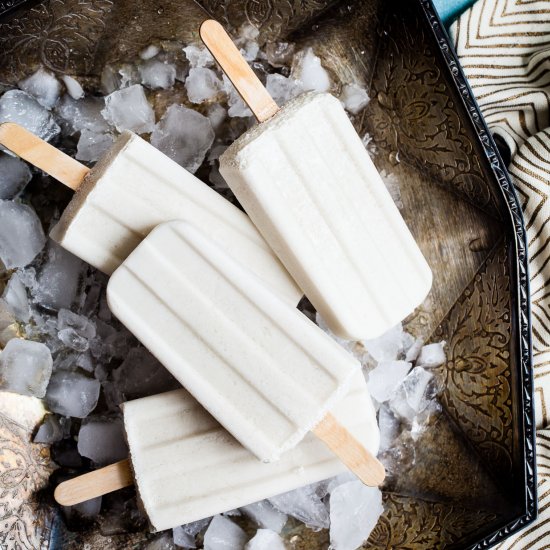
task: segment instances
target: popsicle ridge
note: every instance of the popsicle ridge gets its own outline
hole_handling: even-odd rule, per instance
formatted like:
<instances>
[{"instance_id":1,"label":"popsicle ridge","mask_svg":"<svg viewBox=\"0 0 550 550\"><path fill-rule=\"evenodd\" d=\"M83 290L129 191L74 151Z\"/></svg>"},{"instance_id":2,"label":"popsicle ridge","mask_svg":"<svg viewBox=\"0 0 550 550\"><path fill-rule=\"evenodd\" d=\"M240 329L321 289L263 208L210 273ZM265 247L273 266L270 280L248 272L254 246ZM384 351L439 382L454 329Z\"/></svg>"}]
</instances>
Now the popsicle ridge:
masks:
<instances>
[{"instance_id":1,"label":"popsicle ridge","mask_svg":"<svg viewBox=\"0 0 550 550\"><path fill-rule=\"evenodd\" d=\"M357 362L304 316L267 289L256 276L238 264L186 222L171 222L155 229L113 276L108 286L108 299L112 310L179 380L244 444L265 461L275 460L300 440L346 392L354 372L360 370ZM263 426L266 418L274 418L268 435ZM248 397L246 403L234 402L239 393ZM304 342L310 342L310 333L315 334L315 346L305 346ZM308 374L315 369L315 390ZM173 265L175 253L178 257L177 273ZM139 294L141 298L137 301L129 298ZM188 282L182 281L183 273Z\"/></svg>"},{"instance_id":2,"label":"popsicle ridge","mask_svg":"<svg viewBox=\"0 0 550 550\"><path fill-rule=\"evenodd\" d=\"M404 319L428 294L432 280L431 271L338 100L329 94L304 94L289 103L270 120L255 127L233 143L220 158L220 171L257 227L330 327L340 336L353 339L373 338Z\"/></svg>"},{"instance_id":3,"label":"popsicle ridge","mask_svg":"<svg viewBox=\"0 0 550 550\"><path fill-rule=\"evenodd\" d=\"M146 512L155 528L161 530L248 504L344 472L346 467L311 433L294 449L284 454L278 462L267 464L260 462L216 422L184 389L123 404L125 427L134 466L136 484ZM379 442L376 414L361 373L357 373L349 394L331 410L334 415L372 454L376 454ZM159 445L152 453L148 444L151 440ZM167 423L167 416L179 422Z\"/></svg>"}]
</instances>

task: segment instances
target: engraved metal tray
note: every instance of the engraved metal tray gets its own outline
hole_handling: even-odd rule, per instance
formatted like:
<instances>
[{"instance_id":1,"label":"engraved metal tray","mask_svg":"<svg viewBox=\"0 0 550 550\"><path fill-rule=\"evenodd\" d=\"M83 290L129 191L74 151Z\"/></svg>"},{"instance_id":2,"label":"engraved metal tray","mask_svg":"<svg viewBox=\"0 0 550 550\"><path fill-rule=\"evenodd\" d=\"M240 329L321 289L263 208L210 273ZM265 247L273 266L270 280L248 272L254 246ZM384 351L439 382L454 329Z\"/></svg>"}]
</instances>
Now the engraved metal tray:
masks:
<instances>
[{"instance_id":1,"label":"engraved metal tray","mask_svg":"<svg viewBox=\"0 0 550 550\"><path fill-rule=\"evenodd\" d=\"M486 548L532 521L536 514L536 496L529 304L525 232L517 197L430 0L382 0L362 1L304 0L165 0L158 2L143 0L47 0L39 3L14 0L0 3L0 12L11 12L0 26L0 84L12 84L41 64L56 72L77 75L92 89L98 85L99 71L106 62L132 58L145 46L161 40L196 41L198 25L207 13L233 28L248 20L260 28L263 41L287 38L301 45L312 45L328 69L344 80L357 80L368 86L371 102L355 123L359 132L372 134L378 167L399 176L404 215L434 272L434 285L428 300L406 321L406 330L430 340L448 342L448 363L437 371L446 386L442 398L444 411L419 443L415 464L385 485L385 511L365 547L372 548ZM144 529L102 536L93 525L66 526L53 502L47 480L52 469L47 448L28 442L39 413L26 398L0 397L0 545L10 548L141 548L152 538ZM327 549L328 534L297 528L287 534L289 549Z\"/></svg>"}]
</instances>

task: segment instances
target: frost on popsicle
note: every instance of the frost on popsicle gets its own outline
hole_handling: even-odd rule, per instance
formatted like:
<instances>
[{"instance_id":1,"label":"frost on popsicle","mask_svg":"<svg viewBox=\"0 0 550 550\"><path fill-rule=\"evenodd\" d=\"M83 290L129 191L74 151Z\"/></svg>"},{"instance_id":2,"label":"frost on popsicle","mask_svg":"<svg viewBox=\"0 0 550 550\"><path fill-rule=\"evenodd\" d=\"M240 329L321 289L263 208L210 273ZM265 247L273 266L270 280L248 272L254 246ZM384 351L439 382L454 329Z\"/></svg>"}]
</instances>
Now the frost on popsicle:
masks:
<instances>
[{"instance_id":1,"label":"frost on popsicle","mask_svg":"<svg viewBox=\"0 0 550 550\"><path fill-rule=\"evenodd\" d=\"M2 151L0 161L0 329L0 376L3 390L42 397L50 411L34 436L34 442L48 445L63 475L124 458L126 451L120 423L119 403L180 387L173 378L110 313L104 296L107 278L44 236L66 205L67 196L56 182L39 174L18 159ZM135 58L102 68L100 87L86 90L74 75L55 75L44 69L25 75L18 87L0 95L0 121L15 121L87 164L97 162L123 129L136 132L230 200L235 200L218 171L218 158L228 145L252 125L251 113L202 44L150 44ZM148 550L178 547L233 548L240 550L276 549L289 539L289 525L304 523L316 530L328 528L334 550L350 550L367 539L383 507L378 491L364 488L350 476L339 477L242 507L240 516L215 515L152 537ZM402 446L421 436L428 417L437 407L437 368L445 359L445 346L416 339L398 326L376 340L355 343L333 337L362 363L366 379L379 397L378 420L382 437L380 455L391 472ZM329 90L339 98L351 117L361 113L369 99L361 83L336 81L311 48L301 49L288 42L270 42L261 48L257 30L248 25L240 29L237 45L280 106L306 90ZM63 510L71 528L78 529L78 517L93 521L104 536L146 528L146 522L130 489ZM384 179L396 203L400 201L399 184L394 175L384 173ZM250 528L246 533L240 527L245 521Z\"/></svg>"}]
</instances>

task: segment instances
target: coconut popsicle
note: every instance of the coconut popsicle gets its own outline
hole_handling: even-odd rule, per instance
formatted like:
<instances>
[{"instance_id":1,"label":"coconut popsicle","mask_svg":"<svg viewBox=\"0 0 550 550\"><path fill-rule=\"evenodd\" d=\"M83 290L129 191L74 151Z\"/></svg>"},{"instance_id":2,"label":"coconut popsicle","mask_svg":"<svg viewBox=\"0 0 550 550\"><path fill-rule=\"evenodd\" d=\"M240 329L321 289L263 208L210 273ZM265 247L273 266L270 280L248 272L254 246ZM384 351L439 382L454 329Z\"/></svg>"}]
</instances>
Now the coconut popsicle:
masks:
<instances>
[{"instance_id":1,"label":"coconut popsicle","mask_svg":"<svg viewBox=\"0 0 550 550\"><path fill-rule=\"evenodd\" d=\"M268 464L258 461L256 457L238 443L185 389L130 401L123 405L124 423L129 450L132 475L126 471L125 480L129 483L135 481L141 503L153 527L159 531L194 521L233 509L343 473L346 467L313 435L309 435L295 448L287 453L276 463ZM350 392L332 409L332 413L373 455L378 451L379 435L375 411L362 373L356 373ZM55 495L60 504L70 505L103 494L101 480L105 470L101 469L58 485Z\"/></svg>"},{"instance_id":2,"label":"coconut popsicle","mask_svg":"<svg viewBox=\"0 0 550 550\"><path fill-rule=\"evenodd\" d=\"M130 132L123 132L108 152L91 170L14 123L0 124L0 144L77 191L50 236L63 247L107 274L111 274L146 235L160 222L183 218L197 225L238 260L262 277L274 290L294 305L300 300L302 293L245 214L197 178L138 136Z\"/></svg>"},{"instance_id":3,"label":"coconut popsicle","mask_svg":"<svg viewBox=\"0 0 550 550\"><path fill-rule=\"evenodd\" d=\"M311 430L336 452L357 475L368 483L379 484L384 476L382 465L335 423L328 412L346 393L353 376L360 368L359 363L304 315L271 291L259 277L238 263L221 248L189 223L181 221L162 224L152 231L113 274L107 288L107 298L111 310L203 406L242 444L264 462L274 461L297 444Z\"/></svg>"},{"instance_id":4,"label":"coconut popsicle","mask_svg":"<svg viewBox=\"0 0 550 550\"><path fill-rule=\"evenodd\" d=\"M378 336L405 318L424 300L431 286L431 271L339 100L328 94L304 94L279 109L218 22L208 20L201 25L201 38L252 110L260 123L235 141L220 157L220 172L254 223L334 333L342 337L359 340Z\"/></svg>"}]
</instances>

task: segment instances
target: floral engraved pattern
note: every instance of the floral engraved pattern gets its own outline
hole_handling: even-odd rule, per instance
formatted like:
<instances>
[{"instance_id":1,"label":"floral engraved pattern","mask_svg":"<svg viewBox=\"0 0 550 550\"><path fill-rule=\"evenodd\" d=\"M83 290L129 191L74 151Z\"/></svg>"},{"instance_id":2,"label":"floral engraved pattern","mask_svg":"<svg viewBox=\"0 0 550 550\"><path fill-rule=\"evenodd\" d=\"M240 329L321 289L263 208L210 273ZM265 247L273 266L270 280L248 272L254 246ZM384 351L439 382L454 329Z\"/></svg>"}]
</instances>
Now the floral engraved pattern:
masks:
<instances>
[{"instance_id":1,"label":"floral engraved pattern","mask_svg":"<svg viewBox=\"0 0 550 550\"><path fill-rule=\"evenodd\" d=\"M0 547L33 550L41 547L42 541L46 539L51 513L34 499L34 494L48 483L49 476L53 469L47 447L30 443L28 431L22 426L0 413Z\"/></svg>"},{"instance_id":2,"label":"floral engraved pattern","mask_svg":"<svg viewBox=\"0 0 550 550\"><path fill-rule=\"evenodd\" d=\"M444 378L446 388L442 401L447 410L492 469L497 469L502 476L509 475L512 469L512 456L513 422L511 393L510 340L511 328L510 313L511 307L510 298L511 294L507 250L505 244L501 242L457 302L436 332L434 340L447 340L448 348L447 353L448 361L438 374Z\"/></svg>"},{"instance_id":3,"label":"floral engraved pattern","mask_svg":"<svg viewBox=\"0 0 550 550\"><path fill-rule=\"evenodd\" d=\"M2 53L0 60L0 73L7 82L14 82L29 70L29 61L42 65L55 72L86 75L91 71L98 41L104 29L104 19L112 6L112 0L48 0L39 4L16 19L0 24L0 49Z\"/></svg>"},{"instance_id":4,"label":"floral engraved pattern","mask_svg":"<svg viewBox=\"0 0 550 550\"><path fill-rule=\"evenodd\" d=\"M393 28L382 41L373 79L371 93L372 100L362 116L361 126L372 135L376 144L404 161L414 165L475 205L498 217L497 202L490 187L486 183L474 145L464 128L457 108L420 23L416 26L411 21L405 25L403 21L414 15L408 14L402 17L390 16L387 21ZM414 36L410 30L414 28Z\"/></svg>"},{"instance_id":5,"label":"floral engraved pattern","mask_svg":"<svg viewBox=\"0 0 550 550\"><path fill-rule=\"evenodd\" d=\"M262 31L263 38L272 40L283 36L297 29L308 20L316 16L335 3L335 0L286 0L282 1L268 0L244 0L244 7L242 1L204 0L198 0L201 5L214 17L232 26L237 27L246 22L251 23Z\"/></svg>"},{"instance_id":6,"label":"floral engraved pattern","mask_svg":"<svg viewBox=\"0 0 550 550\"><path fill-rule=\"evenodd\" d=\"M450 504L434 503L387 492L384 496L384 512L365 545L366 548L389 549L442 548L457 541L467 533L469 534L497 519L496 514L479 510L469 510L463 507Z\"/></svg>"}]
</instances>

